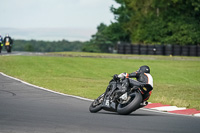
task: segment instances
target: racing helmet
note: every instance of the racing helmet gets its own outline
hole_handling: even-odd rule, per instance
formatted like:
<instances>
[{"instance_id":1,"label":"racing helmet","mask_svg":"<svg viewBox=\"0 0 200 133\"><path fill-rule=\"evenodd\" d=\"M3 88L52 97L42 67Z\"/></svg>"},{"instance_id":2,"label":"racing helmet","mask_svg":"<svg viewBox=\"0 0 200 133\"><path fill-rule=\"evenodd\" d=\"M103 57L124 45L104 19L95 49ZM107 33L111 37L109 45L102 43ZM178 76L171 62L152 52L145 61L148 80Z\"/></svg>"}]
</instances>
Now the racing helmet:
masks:
<instances>
[{"instance_id":1,"label":"racing helmet","mask_svg":"<svg viewBox=\"0 0 200 133\"><path fill-rule=\"evenodd\" d=\"M138 70L139 72L150 73L150 69L149 66L145 65L143 66L141 66Z\"/></svg>"}]
</instances>

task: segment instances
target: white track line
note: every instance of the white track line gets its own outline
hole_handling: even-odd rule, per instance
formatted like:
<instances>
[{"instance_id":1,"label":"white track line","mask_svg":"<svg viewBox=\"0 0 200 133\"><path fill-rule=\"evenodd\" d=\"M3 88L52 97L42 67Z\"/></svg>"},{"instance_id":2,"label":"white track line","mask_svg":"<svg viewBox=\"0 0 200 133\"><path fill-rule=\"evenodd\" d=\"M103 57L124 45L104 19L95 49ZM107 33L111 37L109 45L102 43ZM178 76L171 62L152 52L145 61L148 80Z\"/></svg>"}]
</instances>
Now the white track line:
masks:
<instances>
[{"instance_id":1,"label":"white track line","mask_svg":"<svg viewBox=\"0 0 200 133\"><path fill-rule=\"evenodd\" d=\"M181 110L185 110L187 108L183 107L181 108L174 106L164 106L162 107L163 106L159 107L151 108L152 109L163 111L170 111Z\"/></svg>"},{"instance_id":2,"label":"white track line","mask_svg":"<svg viewBox=\"0 0 200 133\"><path fill-rule=\"evenodd\" d=\"M200 117L200 113L196 114L194 114L194 116L199 117Z\"/></svg>"}]
</instances>

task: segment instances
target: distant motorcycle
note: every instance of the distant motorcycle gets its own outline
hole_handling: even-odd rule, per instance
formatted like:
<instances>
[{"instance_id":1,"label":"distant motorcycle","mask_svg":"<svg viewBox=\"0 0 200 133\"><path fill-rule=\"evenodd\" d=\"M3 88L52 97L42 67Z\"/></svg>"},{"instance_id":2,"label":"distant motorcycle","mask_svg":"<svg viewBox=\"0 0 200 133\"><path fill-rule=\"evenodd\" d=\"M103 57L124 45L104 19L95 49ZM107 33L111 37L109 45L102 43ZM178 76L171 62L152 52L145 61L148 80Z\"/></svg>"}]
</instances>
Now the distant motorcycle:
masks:
<instances>
[{"instance_id":1,"label":"distant motorcycle","mask_svg":"<svg viewBox=\"0 0 200 133\"><path fill-rule=\"evenodd\" d=\"M117 92L122 88L124 81L124 79L120 79L117 75L114 75L112 80L110 81L108 86L105 92L92 102L91 106L90 104L89 110L91 113L95 113L103 109L103 110L115 112L122 115L127 115L138 109L147 105L147 102L144 102L143 96L148 93L153 89L151 85L143 83L137 86L135 86L132 88L128 88L127 91L122 94L119 95Z\"/></svg>"},{"instance_id":2,"label":"distant motorcycle","mask_svg":"<svg viewBox=\"0 0 200 133\"><path fill-rule=\"evenodd\" d=\"M6 41L5 46L7 53L11 53L11 49L12 47L10 43L11 42L7 42Z\"/></svg>"}]
</instances>

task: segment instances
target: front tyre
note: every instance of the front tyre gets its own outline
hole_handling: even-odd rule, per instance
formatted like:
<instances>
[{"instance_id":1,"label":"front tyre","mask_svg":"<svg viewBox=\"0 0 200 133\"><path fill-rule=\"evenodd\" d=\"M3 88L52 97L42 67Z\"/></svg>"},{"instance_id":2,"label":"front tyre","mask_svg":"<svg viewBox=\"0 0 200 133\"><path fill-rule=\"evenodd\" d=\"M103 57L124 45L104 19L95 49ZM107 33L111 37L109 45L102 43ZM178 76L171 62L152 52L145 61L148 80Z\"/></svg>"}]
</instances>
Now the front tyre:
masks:
<instances>
[{"instance_id":1,"label":"front tyre","mask_svg":"<svg viewBox=\"0 0 200 133\"><path fill-rule=\"evenodd\" d=\"M135 92L131 94L130 97L129 101L124 104L118 104L117 108L117 112L122 115L127 115L136 110L139 108L140 104L141 103L143 99L141 94L139 92Z\"/></svg>"},{"instance_id":2,"label":"front tyre","mask_svg":"<svg viewBox=\"0 0 200 133\"><path fill-rule=\"evenodd\" d=\"M95 113L101 110L102 108L102 103L104 94L102 94L102 95L97 98L97 99L93 101L89 108L89 110L91 113Z\"/></svg>"},{"instance_id":3,"label":"front tyre","mask_svg":"<svg viewBox=\"0 0 200 133\"><path fill-rule=\"evenodd\" d=\"M11 53L11 46L6 46L7 53Z\"/></svg>"}]
</instances>

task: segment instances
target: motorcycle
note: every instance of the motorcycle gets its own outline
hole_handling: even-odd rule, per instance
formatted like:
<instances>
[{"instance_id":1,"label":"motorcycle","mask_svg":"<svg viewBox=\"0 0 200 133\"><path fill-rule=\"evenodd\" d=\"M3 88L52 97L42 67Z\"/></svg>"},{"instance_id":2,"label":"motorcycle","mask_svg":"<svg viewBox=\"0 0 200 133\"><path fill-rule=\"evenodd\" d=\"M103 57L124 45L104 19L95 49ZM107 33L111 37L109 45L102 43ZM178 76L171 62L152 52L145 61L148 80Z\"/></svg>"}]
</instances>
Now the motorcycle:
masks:
<instances>
[{"instance_id":1,"label":"motorcycle","mask_svg":"<svg viewBox=\"0 0 200 133\"><path fill-rule=\"evenodd\" d=\"M11 53L11 46L10 42L6 42L5 45L5 46L7 53Z\"/></svg>"},{"instance_id":2,"label":"motorcycle","mask_svg":"<svg viewBox=\"0 0 200 133\"><path fill-rule=\"evenodd\" d=\"M144 100L144 96L148 93L153 89L151 85L143 83L141 83L138 85L134 85L134 87L128 87L128 89L121 94L118 93L123 89L124 83L125 85L127 81L126 77L122 79L117 76L119 75L114 75L109 84L105 92L92 102L89 108L90 113L94 113L98 112L103 109L104 110L109 111L116 112L121 115L127 115L137 110L138 109L143 107L147 105L149 103L145 101Z\"/></svg>"}]
</instances>

